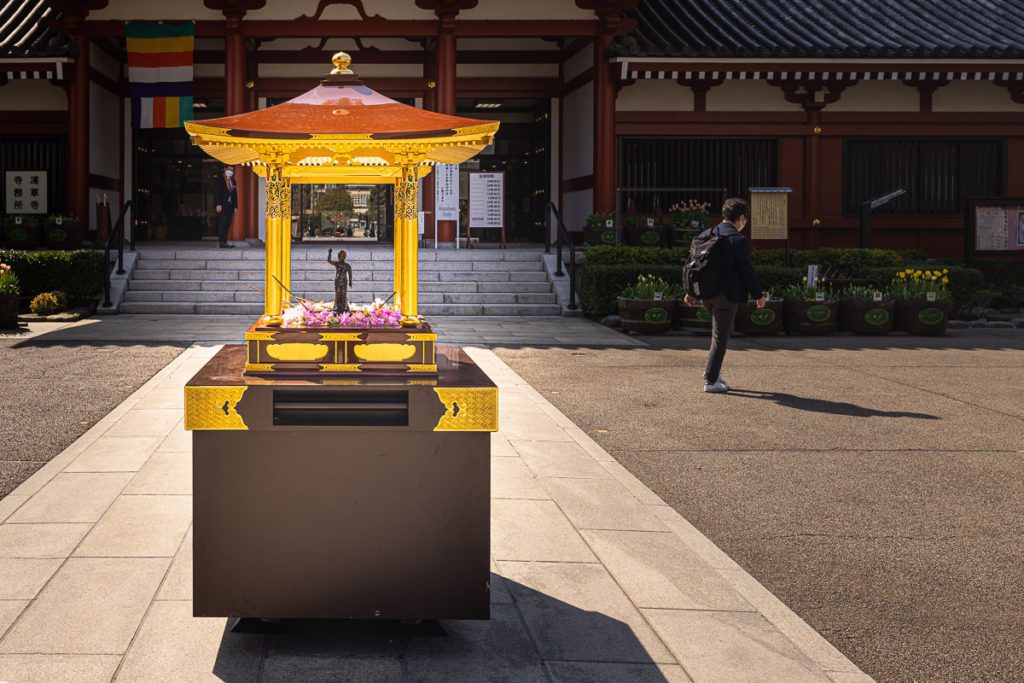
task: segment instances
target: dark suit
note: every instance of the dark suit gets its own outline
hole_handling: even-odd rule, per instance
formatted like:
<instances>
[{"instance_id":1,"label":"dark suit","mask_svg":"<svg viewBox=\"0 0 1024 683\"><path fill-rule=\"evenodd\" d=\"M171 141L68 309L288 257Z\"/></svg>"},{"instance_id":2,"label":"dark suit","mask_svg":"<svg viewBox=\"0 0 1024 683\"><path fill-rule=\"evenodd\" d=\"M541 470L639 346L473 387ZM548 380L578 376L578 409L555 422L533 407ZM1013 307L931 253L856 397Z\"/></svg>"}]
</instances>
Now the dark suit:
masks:
<instances>
[{"instance_id":1,"label":"dark suit","mask_svg":"<svg viewBox=\"0 0 1024 683\"><path fill-rule=\"evenodd\" d=\"M732 332L739 303L745 303L750 298L759 299L762 295L750 258L748 241L730 224L723 222L714 229L721 237L717 247L721 251L719 258L721 269L721 289L716 295L701 302L712 318L712 340L705 372L705 382L711 384L718 381L728 342Z\"/></svg>"},{"instance_id":2,"label":"dark suit","mask_svg":"<svg viewBox=\"0 0 1024 683\"><path fill-rule=\"evenodd\" d=\"M233 178L220 177L214 184L214 206L221 206L221 211L216 218L218 238L221 243L227 242L228 232L232 222L235 210L238 204L237 185Z\"/></svg>"}]
</instances>

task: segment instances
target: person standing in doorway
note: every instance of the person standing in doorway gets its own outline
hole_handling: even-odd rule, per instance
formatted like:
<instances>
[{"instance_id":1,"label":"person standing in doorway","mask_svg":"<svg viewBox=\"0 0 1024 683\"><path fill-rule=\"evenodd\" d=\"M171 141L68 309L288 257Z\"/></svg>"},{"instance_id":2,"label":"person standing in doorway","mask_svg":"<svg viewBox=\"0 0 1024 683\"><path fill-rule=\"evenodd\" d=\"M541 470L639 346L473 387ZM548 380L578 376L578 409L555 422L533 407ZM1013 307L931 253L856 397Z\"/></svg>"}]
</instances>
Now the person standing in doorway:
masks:
<instances>
[{"instance_id":1,"label":"person standing in doorway","mask_svg":"<svg viewBox=\"0 0 1024 683\"><path fill-rule=\"evenodd\" d=\"M227 241L228 235L238 203L237 187L233 178L234 172L233 167L226 165L222 178L214 182L214 200L219 244L220 248L235 248Z\"/></svg>"},{"instance_id":2,"label":"person standing in doorway","mask_svg":"<svg viewBox=\"0 0 1024 683\"><path fill-rule=\"evenodd\" d=\"M722 222L701 235L698 239L707 239L714 236L718 237L713 249L719 250L716 260L719 269L718 278L718 290L705 297L697 298L687 293L684 301L691 305L699 302L710 314L712 321L711 345L704 375L704 391L710 393L725 393L730 389L721 375L721 369L739 304L747 301L748 296L755 300L758 308L764 308L767 300L760 288L751 262L748 241L741 233L749 223L750 209L746 201L741 198L728 198L722 206Z\"/></svg>"}]
</instances>

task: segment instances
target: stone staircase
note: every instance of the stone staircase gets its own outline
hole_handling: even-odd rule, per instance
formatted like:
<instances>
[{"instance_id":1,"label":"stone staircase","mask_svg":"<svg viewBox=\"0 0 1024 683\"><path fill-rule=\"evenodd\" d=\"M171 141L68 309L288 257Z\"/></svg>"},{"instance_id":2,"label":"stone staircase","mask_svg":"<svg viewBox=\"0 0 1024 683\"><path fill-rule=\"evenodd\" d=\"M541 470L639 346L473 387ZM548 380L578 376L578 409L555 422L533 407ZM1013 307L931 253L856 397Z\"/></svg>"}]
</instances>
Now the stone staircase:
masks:
<instances>
[{"instance_id":1,"label":"stone staircase","mask_svg":"<svg viewBox=\"0 0 1024 683\"><path fill-rule=\"evenodd\" d=\"M231 250L195 246L177 247L160 245L142 248L119 312L153 314L237 314L254 316L262 313L263 294L251 288L263 289L265 251L260 248L241 247ZM562 312L543 264L541 249L513 249L435 250L421 247L419 262L419 311L426 316L516 315L559 316ZM393 250L384 246L344 245L355 276L348 298L354 303L367 303L376 298L386 299L392 292ZM327 247L294 245L292 255L292 289L297 295L316 300L333 300L334 267L326 262Z\"/></svg>"}]
</instances>

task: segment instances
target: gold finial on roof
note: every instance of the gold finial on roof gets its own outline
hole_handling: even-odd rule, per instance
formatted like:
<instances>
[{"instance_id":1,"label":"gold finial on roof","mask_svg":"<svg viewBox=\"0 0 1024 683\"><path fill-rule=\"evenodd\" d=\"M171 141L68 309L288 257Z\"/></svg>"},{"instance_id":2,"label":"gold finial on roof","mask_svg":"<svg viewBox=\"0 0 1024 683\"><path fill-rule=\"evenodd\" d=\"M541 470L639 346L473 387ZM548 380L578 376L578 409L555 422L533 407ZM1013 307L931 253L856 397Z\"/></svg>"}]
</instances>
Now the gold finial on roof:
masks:
<instances>
[{"instance_id":1,"label":"gold finial on roof","mask_svg":"<svg viewBox=\"0 0 1024 683\"><path fill-rule=\"evenodd\" d=\"M351 62L351 57L345 51L338 51L332 58L332 62L335 68L331 71L331 75L335 75L352 74L353 72L348 68Z\"/></svg>"}]
</instances>

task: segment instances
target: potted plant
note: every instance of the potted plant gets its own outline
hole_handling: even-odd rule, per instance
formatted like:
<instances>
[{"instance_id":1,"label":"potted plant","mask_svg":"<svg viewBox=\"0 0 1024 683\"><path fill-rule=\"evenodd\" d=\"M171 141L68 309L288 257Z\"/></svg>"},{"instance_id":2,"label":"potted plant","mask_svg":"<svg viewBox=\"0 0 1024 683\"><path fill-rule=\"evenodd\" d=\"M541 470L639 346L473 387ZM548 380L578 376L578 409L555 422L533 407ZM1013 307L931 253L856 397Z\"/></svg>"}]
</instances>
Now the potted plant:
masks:
<instances>
[{"instance_id":1,"label":"potted plant","mask_svg":"<svg viewBox=\"0 0 1024 683\"><path fill-rule=\"evenodd\" d=\"M895 299L894 330L921 335L941 335L947 330L951 301L948 269L925 270L909 268L899 272L893 281L889 291L890 296Z\"/></svg>"},{"instance_id":2,"label":"potted plant","mask_svg":"<svg viewBox=\"0 0 1024 683\"><path fill-rule=\"evenodd\" d=\"M773 297L769 293L765 308L757 308L755 301L751 300L739 305L735 321L735 329L748 335L773 335L783 330L784 304L782 297Z\"/></svg>"},{"instance_id":3,"label":"potted plant","mask_svg":"<svg viewBox=\"0 0 1024 683\"><path fill-rule=\"evenodd\" d=\"M587 245L602 246L611 246L616 244L617 238L617 231L615 225L615 218L614 213L594 213L587 217L584 229L584 240Z\"/></svg>"},{"instance_id":4,"label":"potted plant","mask_svg":"<svg viewBox=\"0 0 1024 683\"><path fill-rule=\"evenodd\" d=\"M17 326L19 305L20 285L19 280L9 264L0 262L0 329L13 327Z\"/></svg>"},{"instance_id":5,"label":"potted plant","mask_svg":"<svg viewBox=\"0 0 1024 683\"><path fill-rule=\"evenodd\" d=\"M623 331L650 334L662 333L670 329L676 302L671 285L660 277L640 275L635 284L626 287L617 300Z\"/></svg>"},{"instance_id":6,"label":"potted plant","mask_svg":"<svg viewBox=\"0 0 1024 683\"><path fill-rule=\"evenodd\" d=\"M674 328L699 333L710 333L712 326L712 319L710 314L701 303L687 304L680 295L676 301L673 324Z\"/></svg>"},{"instance_id":7,"label":"potted plant","mask_svg":"<svg viewBox=\"0 0 1024 683\"><path fill-rule=\"evenodd\" d=\"M48 249L73 249L78 248L82 245L83 235L81 225L76 217L68 215L53 215L47 220L45 231L45 244Z\"/></svg>"},{"instance_id":8,"label":"potted plant","mask_svg":"<svg viewBox=\"0 0 1024 683\"><path fill-rule=\"evenodd\" d=\"M817 286L809 287L805 278L803 284L790 286L783 290L784 306L784 326L787 334L813 335L831 333L837 329L838 303L830 290L826 287Z\"/></svg>"},{"instance_id":9,"label":"potted plant","mask_svg":"<svg viewBox=\"0 0 1024 683\"><path fill-rule=\"evenodd\" d=\"M711 204L692 199L685 202L679 202L671 206L668 210L670 234L669 242L671 246L687 247L695 236L708 227L710 215L708 210Z\"/></svg>"},{"instance_id":10,"label":"potted plant","mask_svg":"<svg viewBox=\"0 0 1024 683\"><path fill-rule=\"evenodd\" d=\"M40 217L32 214L8 215L4 223L3 243L5 247L17 249L33 249L43 245L43 225Z\"/></svg>"},{"instance_id":11,"label":"potted plant","mask_svg":"<svg viewBox=\"0 0 1024 683\"><path fill-rule=\"evenodd\" d=\"M662 246L664 229L659 219L654 216L633 215L628 217L625 222L625 242L631 246L644 246L653 247Z\"/></svg>"},{"instance_id":12,"label":"potted plant","mask_svg":"<svg viewBox=\"0 0 1024 683\"><path fill-rule=\"evenodd\" d=\"M867 286L855 285L846 288L841 292L839 322L841 329L862 335L877 335L890 333L893 326L894 300L883 292Z\"/></svg>"}]
</instances>

